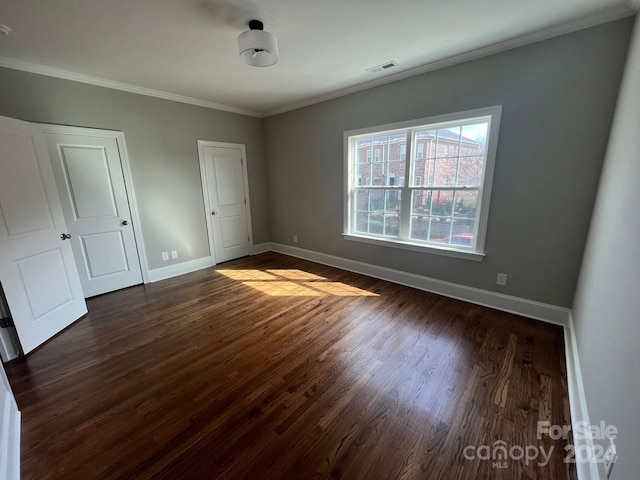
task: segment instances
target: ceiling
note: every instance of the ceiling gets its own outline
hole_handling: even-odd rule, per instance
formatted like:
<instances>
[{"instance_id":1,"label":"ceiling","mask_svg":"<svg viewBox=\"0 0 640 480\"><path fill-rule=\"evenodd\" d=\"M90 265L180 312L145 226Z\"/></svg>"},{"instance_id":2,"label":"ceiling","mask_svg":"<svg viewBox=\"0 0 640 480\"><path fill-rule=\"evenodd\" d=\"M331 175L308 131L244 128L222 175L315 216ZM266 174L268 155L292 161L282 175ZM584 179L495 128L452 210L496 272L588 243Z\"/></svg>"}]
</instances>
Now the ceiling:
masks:
<instances>
[{"instance_id":1,"label":"ceiling","mask_svg":"<svg viewBox=\"0 0 640 480\"><path fill-rule=\"evenodd\" d=\"M638 10L634 0L370 0L81 0L0 0L0 23L11 27L11 35L0 38L0 65L193 103L256 116L266 116L426 71L438 67L629 15ZM252 18L260 19L279 40L280 61L274 66L265 68L248 67L239 60L237 38ZM376 74L366 70L389 61L398 62L398 67Z\"/></svg>"}]
</instances>

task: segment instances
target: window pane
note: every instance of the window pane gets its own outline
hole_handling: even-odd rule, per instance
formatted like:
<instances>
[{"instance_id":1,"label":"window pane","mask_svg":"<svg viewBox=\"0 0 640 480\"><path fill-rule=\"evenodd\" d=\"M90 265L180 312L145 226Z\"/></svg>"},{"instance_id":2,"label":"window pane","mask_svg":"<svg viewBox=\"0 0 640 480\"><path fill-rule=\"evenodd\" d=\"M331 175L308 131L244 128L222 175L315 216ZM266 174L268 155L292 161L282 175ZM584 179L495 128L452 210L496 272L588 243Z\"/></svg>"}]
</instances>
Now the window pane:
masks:
<instances>
[{"instance_id":1,"label":"window pane","mask_svg":"<svg viewBox=\"0 0 640 480\"><path fill-rule=\"evenodd\" d=\"M421 160L419 159L412 162L412 167L413 171L412 172L414 181L413 182L413 186L423 186L424 179L428 178L428 173L427 169L428 165L428 160Z\"/></svg>"},{"instance_id":2,"label":"window pane","mask_svg":"<svg viewBox=\"0 0 640 480\"><path fill-rule=\"evenodd\" d=\"M457 185L472 186L480 186L482 181L484 162L484 157L464 157L460 159L458 171L458 180Z\"/></svg>"},{"instance_id":3,"label":"window pane","mask_svg":"<svg viewBox=\"0 0 640 480\"><path fill-rule=\"evenodd\" d=\"M435 145L437 130L427 130L417 131L414 138L416 143L424 145L423 150L424 154L424 158L435 158L436 154Z\"/></svg>"},{"instance_id":4,"label":"window pane","mask_svg":"<svg viewBox=\"0 0 640 480\"><path fill-rule=\"evenodd\" d=\"M396 134L388 137L389 147L389 151L388 160L393 161L397 161L404 160L403 154L404 156L406 153L406 134Z\"/></svg>"},{"instance_id":5,"label":"window pane","mask_svg":"<svg viewBox=\"0 0 640 480\"><path fill-rule=\"evenodd\" d=\"M361 233L365 234L368 233L368 212L356 212L355 230L357 233Z\"/></svg>"},{"instance_id":6,"label":"window pane","mask_svg":"<svg viewBox=\"0 0 640 480\"><path fill-rule=\"evenodd\" d=\"M449 221L452 214L452 209L454 192L450 190L435 190L432 195L431 210L430 214L433 220L444 222L445 221Z\"/></svg>"},{"instance_id":7,"label":"window pane","mask_svg":"<svg viewBox=\"0 0 640 480\"><path fill-rule=\"evenodd\" d=\"M367 163L371 161L371 146L372 142L369 138L365 140L357 140L355 144L356 154L356 163Z\"/></svg>"},{"instance_id":8,"label":"window pane","mask_svg":"<svg viewBox=\"0 0 640 480\"><path fill-rule=\"evenodd\" d=\"M362 164L356 164L355 181L355 186L366 186L371 185L371 164L367 163Z\"/></svg>"},{"instance_id":9,"label":"window pane","mask_svg":"<svg viewBox=\"0 0 640 480\"><path fill-rule=\"evenodd\" d=\"M355 202L355 208L356 212L369 212L369 191L364 189L360 189L356 191Z\"/></svg>"},{"instance_id":10,"label":"window pane","mask_svg":"<svg viewBox=\"0 0 640 480\"><path fill-rule=\"evenodd\" d=\"M461 133L462 137L462 150L461 155L484 155L485 146L488 128L488 122L485 122L476 124L464 126Z\"/></svg>"},{"instance_id":11,"label":"window pane","mask_svg":"<svg viewBox=\"0 0 640 480\"><path fill-rule=\"evenodd\" d=\"M457 158L444 158L435 160L435 171L433 176L432 185L437 186L454 185L456 181L458 160Z\"/></svg>"},{"instance_id":12,"label":"window pane","mask_svg":"<svg viewBox=\"0 0 640 480\"><path fill-rule=\"evenodd\" d=\"M476 208L479 192L474 190L475 191L457 191L455 197L455 201L454 218L458 221L462 222L467 219L471 220L475 220L476 214ZM473 232L473 227L468 231Z\"/></svg>"},{"instance_id":13,"label":"window pane","mask_svg":"<svg viewBox=\"0 0 640 480\"><path fill-rule=\"evenodd\" d=\"M381 235L397 237L399 234L399 227L400 219L399 215L401 203L401 191L395 190L359 189L356 192L354 204L355 210L355 232L359 233Z\"/></svg>"},{"instance_id":14,"label":"window pane","mask_svg":"<svg viewBox=\"0 0 640 480\"><path fill-rule=\"evenodd\" d=\"M386 185L401 186L405 185L406 167L406 151L407 145L406 138L406 134L398 134L389 136L389 154L387 167L388 169L388 176Z\"/></svg>"},{"instance_id":15,"label":"window pane","mask_svg":"<svg viewBox=\"0 0 640 480\"><path fill-rule=\"evenodd\" d=\"M457 157L458 153L460 137L460 127L451 127L453 128L438 129L438 145L436 153L436 158Z\"/></svg>"},{"instance_id":16,"label":"window pane","mask_svg":"<svg viewBox=\"0 0 640 480\"><path fill-rule=\"evenodd\" d=\"M428 238L430 205L432 200L432 192L427 190L415 190L412 192L411 211L410 236L411 239L422 240L427 240Z\"/></svg>"},{"instance_id":17,"label":"window pane","mask_svg":"<svg viewBox=\"0 0 640 480\"><path fill-rule=\"evenodd\" d=\"M412 201L410 239L425 240L443 242L445 238L449 236L453 219L453 209L454 191L448 190L443 191L437 190L414 190L412 194Z\"/></svg>"}]
</instances>

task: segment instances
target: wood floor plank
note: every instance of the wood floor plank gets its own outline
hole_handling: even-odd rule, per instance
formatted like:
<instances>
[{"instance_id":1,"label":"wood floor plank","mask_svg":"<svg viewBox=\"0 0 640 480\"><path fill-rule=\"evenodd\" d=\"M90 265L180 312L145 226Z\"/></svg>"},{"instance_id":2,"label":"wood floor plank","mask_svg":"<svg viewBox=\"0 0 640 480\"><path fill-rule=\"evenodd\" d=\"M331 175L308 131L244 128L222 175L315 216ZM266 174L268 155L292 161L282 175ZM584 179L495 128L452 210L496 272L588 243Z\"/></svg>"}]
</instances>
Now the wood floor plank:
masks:
<instances>
[{"instance_id":1,"label":"wood floor plank","mask_svg":"<svg viewBox=\"0 0 640 480\"><path fill-rule=\"evenodd\" d=\"M234 261L169 280L130 288L88 300L89 314L31 354L5 366L23 417L22 446L22 478L27 479L330 479L423 479L576 478L574 467L563 462L567 441L536 437L538 420L570 425L562 328L272 252ZM508 459L505 468L479 456L468 458L466 447L494 446L498 441L510 446L555 448L549 466L522 459Z\"/></svg>"}]
</instances>

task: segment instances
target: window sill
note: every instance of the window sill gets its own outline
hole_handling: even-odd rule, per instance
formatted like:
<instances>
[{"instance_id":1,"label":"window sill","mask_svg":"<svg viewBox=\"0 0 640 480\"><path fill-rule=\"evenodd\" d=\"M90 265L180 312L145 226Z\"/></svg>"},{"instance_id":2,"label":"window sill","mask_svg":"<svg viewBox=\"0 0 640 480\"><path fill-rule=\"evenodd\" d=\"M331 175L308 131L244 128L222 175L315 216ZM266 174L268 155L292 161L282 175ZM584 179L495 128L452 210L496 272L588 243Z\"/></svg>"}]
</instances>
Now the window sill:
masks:
<instances>
[{"instance_id":1,"label":"window sill","mask_svg":"<svg viewBox=\"0 0 640 480\"><path fill-rule=\"evenodd\" d=\"M457 250L444 247L439 247L432 245L427 245L403 241L392 241L380 238L363 236L345 233L342 233L345 240L360 242L400 249L459 258L475 261L482 261L485 255L484 253Z\"/></svg>"}]
</instances>

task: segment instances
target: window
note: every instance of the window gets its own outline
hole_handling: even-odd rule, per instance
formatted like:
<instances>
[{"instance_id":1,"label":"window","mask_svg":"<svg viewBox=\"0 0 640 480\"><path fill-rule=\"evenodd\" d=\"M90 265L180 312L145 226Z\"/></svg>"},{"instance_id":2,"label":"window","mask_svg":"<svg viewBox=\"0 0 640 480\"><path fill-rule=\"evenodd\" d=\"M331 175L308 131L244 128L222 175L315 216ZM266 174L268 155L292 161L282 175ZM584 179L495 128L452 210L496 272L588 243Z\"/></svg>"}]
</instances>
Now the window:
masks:
<instances>
[{"instance_id":1,"label":"window","mask_svg":"<svg viewBox=\"0 0 640 480\"><path fill-rule=\"evenodd\" d=\"M478 259L482 259L494 161L501 110L499 106L355 131L345 132L345 180L347 199L345 207L344 235L346 239L410 249ZM361 162L362 152L374 149L374 162ZM367 181L363 186L359 180L365 177ZM369 183L369 178L376 178L373 184ZM406 156L407 151L417 153Z\"/></svg>"}]
</instances>

